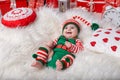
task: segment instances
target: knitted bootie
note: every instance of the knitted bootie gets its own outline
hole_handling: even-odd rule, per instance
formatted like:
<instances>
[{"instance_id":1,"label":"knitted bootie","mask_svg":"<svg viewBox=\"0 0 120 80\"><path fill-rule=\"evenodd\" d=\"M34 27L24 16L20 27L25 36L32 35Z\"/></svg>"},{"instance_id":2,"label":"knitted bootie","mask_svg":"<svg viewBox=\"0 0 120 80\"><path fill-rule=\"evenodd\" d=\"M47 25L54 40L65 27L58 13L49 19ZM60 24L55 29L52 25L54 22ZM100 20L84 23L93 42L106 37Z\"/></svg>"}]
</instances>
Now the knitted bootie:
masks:
<instances>
[{"instance_id":1,"label":"knitted bootie","mask_svg":"<svg viewBox=\"0 0 120 80\"><path fill-rule=\"evenodd\" d=\"M75 56L71 54L69 54L65 56L60 60L62 64L62 70L63 70L69 67L73 64L73 59L74 61Z\"/></svg>"},{"instance_id":2,"label":"knitted bootie","mask_svg":"<svg viewBox=\"0 0 120 80\"><path fill-rule=\"evenodd\" d=\"M42 47L40 47L36 54L34 54L31 56L37 60L35 61L38 61L42 63L43 65L46 64L48 57L48 50L46 48Z\"/></svg>"}]
</instances>

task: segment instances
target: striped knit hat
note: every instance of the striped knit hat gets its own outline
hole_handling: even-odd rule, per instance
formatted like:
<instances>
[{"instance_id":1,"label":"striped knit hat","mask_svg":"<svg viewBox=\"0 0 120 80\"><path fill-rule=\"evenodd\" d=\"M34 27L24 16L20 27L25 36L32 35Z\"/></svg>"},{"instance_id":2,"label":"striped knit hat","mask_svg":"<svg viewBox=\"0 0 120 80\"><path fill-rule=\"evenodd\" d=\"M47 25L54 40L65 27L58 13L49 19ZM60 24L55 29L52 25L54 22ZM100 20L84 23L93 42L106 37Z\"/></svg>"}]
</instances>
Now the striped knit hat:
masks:
<instances>
[{"instance_id":1,"label":"striped knit hat","mask_svg":"<svg viewBox=\"0 0 120 80\"><path fill-rule=\"evenodd\" d=\"M66 20L63 24L63 27L62 32L68 24L74 24L78 30L79 33L80 31L80 23L74 19L70 19Z\"/></svg>"}]
</instances>

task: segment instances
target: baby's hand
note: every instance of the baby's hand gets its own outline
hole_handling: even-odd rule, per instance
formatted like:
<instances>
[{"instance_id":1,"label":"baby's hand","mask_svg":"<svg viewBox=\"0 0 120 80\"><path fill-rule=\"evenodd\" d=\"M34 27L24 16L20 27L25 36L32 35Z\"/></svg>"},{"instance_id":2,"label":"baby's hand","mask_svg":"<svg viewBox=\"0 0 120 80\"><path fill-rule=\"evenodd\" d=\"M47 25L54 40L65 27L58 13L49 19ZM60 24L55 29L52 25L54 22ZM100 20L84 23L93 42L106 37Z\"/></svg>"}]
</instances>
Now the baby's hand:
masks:
<instances>
[{"instance_id":1,"label":"baby's hand","mask_svg":"<svg viewBox=\"0 0 120 80\"><path fill-rule=\"evenodd\" d=\"M50 48L52 48L53 44L53 41L49 41L49 43L48 41L46 45Z\"/></svg>"},{"instance_id":2,"label":"baby's hand","mask_svg":"<svg viewBox=\"0 0 120 80\"><path fill-rule=\"evenodd\" d=\"M70 42L66 41L65 44L67 47L68 48L70 48L72 44Z\"/></svg>"}]
</instances>

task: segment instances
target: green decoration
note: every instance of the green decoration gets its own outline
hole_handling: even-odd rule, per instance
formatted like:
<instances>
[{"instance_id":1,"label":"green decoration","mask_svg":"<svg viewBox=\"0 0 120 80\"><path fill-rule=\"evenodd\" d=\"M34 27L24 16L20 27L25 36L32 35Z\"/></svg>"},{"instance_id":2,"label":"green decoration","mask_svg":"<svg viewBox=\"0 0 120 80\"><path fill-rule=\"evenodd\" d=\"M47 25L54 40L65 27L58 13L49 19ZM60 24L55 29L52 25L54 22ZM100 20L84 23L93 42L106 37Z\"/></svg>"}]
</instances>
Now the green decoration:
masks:
<instances>
[{"instance_id":1,"label":"green decoration","mask_svg":"<svg viewBox=\"0 0 120 80\"><path fill-rule=\"evenodd\" d=\"M99 26L97 23L92 23L91 28L91 29L95 31L96 30L100 27Z\"/></svg>"},{"instance_id":2,"label":"green decoration","mask_svg":"<svg viewBox=\"0 0 120 80\"><path fill-rule=\"evenodd\" d=\"M33 58L37 58L38 55L37 54L33 54L32 56Z\"/></svg>"}]
</instances>

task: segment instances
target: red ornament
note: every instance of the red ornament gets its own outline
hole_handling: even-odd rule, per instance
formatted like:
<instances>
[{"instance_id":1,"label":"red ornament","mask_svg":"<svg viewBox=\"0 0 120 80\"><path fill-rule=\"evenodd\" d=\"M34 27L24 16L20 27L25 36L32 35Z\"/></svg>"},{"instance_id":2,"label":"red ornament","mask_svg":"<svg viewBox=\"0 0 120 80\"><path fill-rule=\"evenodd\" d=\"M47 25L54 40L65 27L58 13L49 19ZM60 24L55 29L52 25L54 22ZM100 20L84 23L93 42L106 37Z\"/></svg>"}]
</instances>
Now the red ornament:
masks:
<instances>
[{"instance_id":1,"label":"red ornament","mask_svg":"<svg viewBox=\"0 0 120 80\"><path fill-rule=\"evenodd\" d=\"M23 27L27 26L27 25L35 20L36 16L36 14L32 9L28 8L18 8L14 9L8 12L3 16L1 20L2 24L6 26L6 27L13 28L19 27Z\"/></svg>"}]
</instances>

